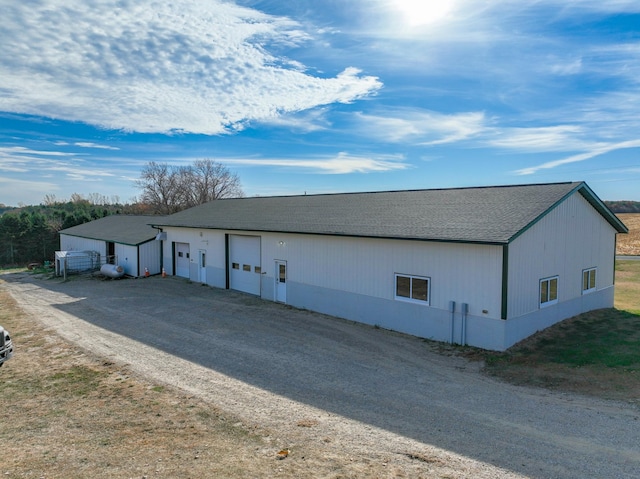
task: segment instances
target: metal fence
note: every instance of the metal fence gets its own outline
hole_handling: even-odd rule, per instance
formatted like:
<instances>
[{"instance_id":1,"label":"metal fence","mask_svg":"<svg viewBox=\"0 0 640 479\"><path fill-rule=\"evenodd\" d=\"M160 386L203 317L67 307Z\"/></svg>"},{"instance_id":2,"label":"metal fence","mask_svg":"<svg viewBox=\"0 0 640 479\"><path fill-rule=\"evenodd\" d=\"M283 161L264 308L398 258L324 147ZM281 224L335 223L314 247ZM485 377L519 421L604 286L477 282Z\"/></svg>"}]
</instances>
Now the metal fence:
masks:
<instances>
[{"instance_id":1,"label":"metal fence","mask_svg":"<svg viewBox=\"0 0 640 479\"><path fill-rule=\"evenodd\" d=\"M114 255L101 255L97 252L93 251L69 251L67 252L56 252L55 269L57 276L63 276L65 280L70 275L75 275L92 274L100 269L105 264L117 264L117 257Z\"/></svg>"}]
</instances>

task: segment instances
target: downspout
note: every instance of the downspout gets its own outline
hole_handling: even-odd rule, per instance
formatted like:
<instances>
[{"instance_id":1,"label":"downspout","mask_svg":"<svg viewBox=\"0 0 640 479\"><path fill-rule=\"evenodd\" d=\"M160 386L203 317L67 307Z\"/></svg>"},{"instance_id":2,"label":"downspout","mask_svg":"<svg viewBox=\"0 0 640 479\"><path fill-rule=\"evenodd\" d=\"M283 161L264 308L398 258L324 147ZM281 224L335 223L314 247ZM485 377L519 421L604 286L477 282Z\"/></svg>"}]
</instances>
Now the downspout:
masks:
<instances>
[{"instance_id":1,"label":"downspout","mask_svg":"<svg viewBox=\"0 0 640 479\"><path fill-rule=\"evenodd\" d=\"M464 346L466 345L466 335L467 323L468 307L468 303L462 303L461 306L462 325L461 338L461 345Z\"/></svg>"},{"instance_id":2,"label":"downspout","mask_svg":"<svg viewBox=\"0 0 640 479\"><path fill-rule=\"evenodd\" d=\"M454 328L455 306L455 301L451 301L449 302L450 322L450 344L454 344Z\"/></svg>"},{"instance_id":3,"label":"downspout","mask_svg":"<svg viewBox=\"0 0 640 479\"><path fill-rule=\"evenodd\" d=\"M509 264L509 244L504 244L502 253L502 281L501 316L502 321L508 319L508 296Z\"/></svg>"},{"instance_id":4,"label":"downspout","mask_svg":"<svg viewBox=\"0 0 640 479\"><path fill-rule=\"evenodd\" d=\"M229 270L230 262L229 264L230 258L230 241L229 234L225 234L225 289L230 289L230 274Z\"/></svg>"},{"instance_id":5,"label":"downspout","mask_svg":"<svg viewBox=\"0 0 640 479\"><path fill-rule=\"evenodd\" d=\"M177 275L176 267L177 265L176 252L176 242L172 240L172 273L173 275Z\"/></svg>"},{"instance_id":6,"label":"downspout","mask_svg":"<svg viewBox=\"0 0 640 479\"><path fill-rule=\"evenodd\" d=\"M612 283L615 287L616 267L616 261L617 241L617 232L614 236L614 240L613 259L613 278Z\"/></svg>"},{"instance_id":7,"label":"downspout","mask_svg":"<svg viewBox=\"0 0 640 479\"><path fill-rule=\"evenodd\" d=\"M160 240L160 271L163 271L164 269L164 241L162 240ZM155 228L158 229L161 233L163 232L162 228Z\"/></svg>"}]
</instances>

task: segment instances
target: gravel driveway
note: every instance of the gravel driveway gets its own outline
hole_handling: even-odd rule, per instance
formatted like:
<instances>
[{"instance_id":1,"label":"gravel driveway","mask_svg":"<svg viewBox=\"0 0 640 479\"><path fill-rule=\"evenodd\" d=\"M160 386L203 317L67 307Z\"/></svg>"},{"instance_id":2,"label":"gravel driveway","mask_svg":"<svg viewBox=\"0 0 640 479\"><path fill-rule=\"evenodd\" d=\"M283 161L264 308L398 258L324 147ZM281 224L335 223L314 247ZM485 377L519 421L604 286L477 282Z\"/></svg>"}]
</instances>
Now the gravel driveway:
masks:
<instances>
[{"instance_id":1,"label":"gravel driveway","mask_svg":"<svg viewBox=\"0 0 640 479\"><path fill-rule=\"evenodd\" d=\"M358 455L368 453L415 455L448 462L458 474L450 477L501 478L640 478L640 411L637 406L509 385L483 375L477 363L438 354L431 343L407 336L284 306L230 291L219 290L175 278L104 280L86 277L63 282L24 274L3 275L19 304L65 338L94 353L128 365L138 373L185 390L211 402L248 424L264 428L290 444L332 439L332 444ZM298 427L305 421L315 427Z\"/></svg>"}]
</instances>

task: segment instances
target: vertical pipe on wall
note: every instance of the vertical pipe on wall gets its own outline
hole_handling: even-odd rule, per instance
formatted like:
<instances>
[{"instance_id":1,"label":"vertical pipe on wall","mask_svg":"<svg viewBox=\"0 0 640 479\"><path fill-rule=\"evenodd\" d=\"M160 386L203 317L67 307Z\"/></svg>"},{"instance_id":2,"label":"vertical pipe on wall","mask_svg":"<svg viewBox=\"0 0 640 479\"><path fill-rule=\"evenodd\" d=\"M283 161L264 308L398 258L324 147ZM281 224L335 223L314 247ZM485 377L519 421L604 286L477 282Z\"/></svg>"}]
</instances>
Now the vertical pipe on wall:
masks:
<instances>
[{"instance_id":1,"label":"vertical pipe on wall","mask_svg":"<svg viewBox=\"0 0 640 479\"><path fill-rule=\"evenodd\" d=\"M454 325L455 305L455 301L449 301L450 323L450 344L454 344Z\"/></svg>"},{"instance_id":2,"label":"vertical pipe on wall","mask_svg":"<svg viewBox=\"0 0 640 479\"><path fill-rule=\"evenodd\" d=\"M508 298L509 266L509 244L503 245L502 266L502 290L501 313L501 319L506 320L508 316Z\"/></svg>"},{"instance_id":3,"label":"vertical pipe on wall","mask_svg":"<svg viewBox=\"0 0 640 479\"><path fill-rule=\"evenodd\" d=\"M230 262L230 241L229 234L225 234L225 289L230 289L230 273L229 269L230 265L229 260Z\"/></svg>"},{"instance_id":4,"label":"vertical pipe on wall","mask_svg":"<svg viewBox=\"0 0 640 479\"><path fill-rule=\"evenodd\" d=\"M466 345L466 335L467 323L468 307L468 303L462 303L461 306L462 323L461 340L461 344L462 346Z\"/></svg>"},{"instance_id":5,"label":"vertical pipe on wall","mask_svg":"<svg viewBox=\"0 0 640 479\"><path fill-rule=\"evenodd\" d=\"M176 242L172 241L171 245L172 251L171 250L172 262L172 274L177 277L176 266L176 260L177 262L176 255Z\"/></svg>"}]
</instances>

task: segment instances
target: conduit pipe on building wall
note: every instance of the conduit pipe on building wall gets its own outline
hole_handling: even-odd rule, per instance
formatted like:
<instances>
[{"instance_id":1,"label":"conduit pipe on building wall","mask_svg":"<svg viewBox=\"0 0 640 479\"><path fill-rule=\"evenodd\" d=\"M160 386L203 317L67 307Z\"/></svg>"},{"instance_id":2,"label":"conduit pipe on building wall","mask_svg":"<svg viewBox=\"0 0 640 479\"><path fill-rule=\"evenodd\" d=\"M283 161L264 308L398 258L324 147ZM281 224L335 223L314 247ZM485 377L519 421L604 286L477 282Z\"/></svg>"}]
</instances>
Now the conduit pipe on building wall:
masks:
<instances>
[{"instance_id":1,"label":"conduit pipe on building wall","mask_svg":"<svg viewBox=\"0 0 640 479\"><path fill-rule=\"evenodd\" d=\"M461 344L462 346L466 345L466 335L467 323L468 307L468 303L462 303L461 306L461 315L462 319L461 334Z\"/></svg>"},{"instance_id":2,"label":"conduit pipe on building wall","mask_svg":"<svg viewBox=\"0 0 640 479\"><path fill-rule=\"evenodd\" d=\"M449 302L450 322L450 344L454 344L454 330L455 308L455 301L451 301Z\"/></svg>"}]
</instances>

